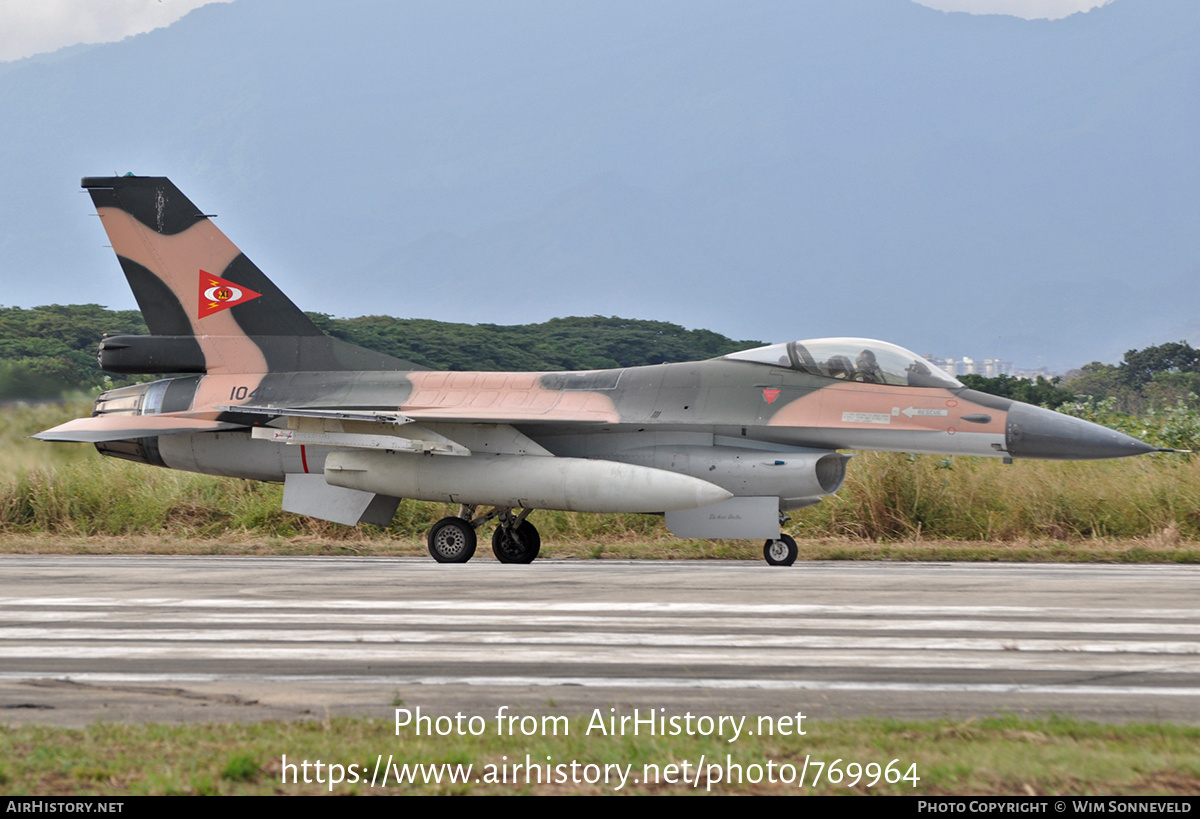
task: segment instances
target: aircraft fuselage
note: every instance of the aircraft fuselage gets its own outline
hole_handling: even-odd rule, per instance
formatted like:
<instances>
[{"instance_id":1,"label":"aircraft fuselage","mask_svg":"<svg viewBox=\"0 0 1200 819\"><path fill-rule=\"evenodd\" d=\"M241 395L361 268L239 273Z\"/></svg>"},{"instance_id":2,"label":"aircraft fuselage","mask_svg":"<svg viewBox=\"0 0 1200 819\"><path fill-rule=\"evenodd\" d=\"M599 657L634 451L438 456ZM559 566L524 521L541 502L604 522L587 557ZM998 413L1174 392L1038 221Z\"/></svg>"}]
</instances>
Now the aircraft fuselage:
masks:
<instances>
[{"instance_id":1,"label":"aircraft fuselage","mask_svg":"<svg viewBox=\"0 0 1200 819\"><path fill-rule=\"evenodd\" d=\"M459 504L459 514L438 522L429 533L429 551L440 562L466 562L475 551L477 527L497 519L492 548L502 562L529 562L539 554L540 538L527 517L532 509L664 513L667 526L682 538L765 538L764 555L772 565L789 565L796 557L796 542L779 529L787 511L818 502L841 487L850 449L1017 458L1089 459L1129 456L1155 449L1120 433L1044 409L972 391L912 352L888 343L859 338L810 339L770 345L704 361L582 372L435 372L327 336L189 200L166 178L124 176L83 179L146 321L151 335L105 337L98 353L102 369L123 374L178 373L176 378L109 391L97 399L94 415L37 434L44 440L92 442L104 454L177 469L284 483L284 509L342 523L388 523L402 497Z\"/></svg>"}]
</instances>

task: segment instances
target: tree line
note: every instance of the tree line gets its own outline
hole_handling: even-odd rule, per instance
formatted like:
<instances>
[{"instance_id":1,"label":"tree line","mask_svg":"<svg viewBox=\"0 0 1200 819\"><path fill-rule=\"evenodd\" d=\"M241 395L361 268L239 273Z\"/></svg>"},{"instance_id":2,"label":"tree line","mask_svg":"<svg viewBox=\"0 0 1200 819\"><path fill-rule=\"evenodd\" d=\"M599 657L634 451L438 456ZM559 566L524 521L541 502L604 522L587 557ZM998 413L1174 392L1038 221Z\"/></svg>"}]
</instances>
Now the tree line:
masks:
<instances>
[{"instance_id":1,"label":"tree line","mask_svg":"<svg viewBox=\"0 0 1200 819\"><path fill-rule=\"evenodd\" d=\"M308 312L309 318L331 336L434 369L469 370L551 371L613 368L712 358L763 344L755 340L734 340L707 330L691 330L666 322L596 316L560 318L537 324L509 326L456 324L429 320L370 316L346 319ZM97 345L104 334L145 334L149 332L138 311L113 311L96 304L26 308L0 306L0 400L56 398L68 393L117 386L141 379L113 376L100 370L96 360Z\"/></svg>"},{"instance_id":2,"label":"tree line","mask_svg":"<svg viewBox=\"0 0 1200 819\"><path fill-rule=\"evenodd\" d=\"M530 325L474 325L373 316L345 319L309 312L314 323L331 336L434 369L536 371L601 369L706 359L762 345L762 340L737 340L703 329L690 330L667 322L596 316L559 318ZM95 361L98 343L103 334L144 334L149 332L138 310L115 311L93 304L26 308L0 306L0 400L47 399L131 382L102 372ZM1181 341L1128 351L1117 365L1093 362L1059 377L1028 380L1003 375L993 378L967 374L959 379L970 388L1050 408L1081 402L1104 403L1120 413L1141 414L1160 408L1181 406L1200 410L1200 351Z\"/></svg>"},{"instance_id":3,"label":"tree line","mask_svg":"<svg viewBox=\"0 0 1200 819\"><path fill-rule=\"evenodd\" d=\"M974 375L961 375L960 380L969 387L994 394L1056 409L1066 404L1088 403L1095 404L1105 403L1114 411L1131 415L1141 415L1151 411L1177 407L1200 409L1200 349L1194 348L1185 340L1127 351L1118 364L1108 364L1096 361L1050 379L1039 377L1034 381L1005 376L990 378Z\"/></svg>"}]
</instances>

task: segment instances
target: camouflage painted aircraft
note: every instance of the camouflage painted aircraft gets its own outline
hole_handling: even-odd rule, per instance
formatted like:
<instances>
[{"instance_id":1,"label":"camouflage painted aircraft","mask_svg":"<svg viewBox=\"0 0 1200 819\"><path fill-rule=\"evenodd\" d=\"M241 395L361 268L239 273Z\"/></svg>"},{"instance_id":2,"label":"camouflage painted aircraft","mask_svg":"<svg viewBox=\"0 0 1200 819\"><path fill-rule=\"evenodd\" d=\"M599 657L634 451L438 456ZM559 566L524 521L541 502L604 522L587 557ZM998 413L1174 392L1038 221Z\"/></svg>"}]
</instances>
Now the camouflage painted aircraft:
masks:
<instances>
[{"instance_id":1,"label":"camouflage painted aircraft","mask_svg":"<svg viewBox=\"0 0 1200 819\"><path fill-rule=\"evenodd\" d=\"M595 371L539 373L433 371L326 336L166 178L124 177L83 179L152 335L106 336L97 353L103 370L124 374L177 374L164 380L111 390L98 397L92 417L72 421L34 436L43 440L92 442L102 454L158 466L284 483L283 506L288 511L346 524L390 522L400 497L457 504L462 511L435 524L427 536L430 554L440 562L466 562L475 553L478 527L494 519L493 550L500 562L530 563L539 553L540 537L527 515L534 509L665 514L665 523L678 537L765 539L764 556L771 565L791 565L797 556L796 541L779 530L789 511L813 504L842 487L849 457L837 450L879 450L1018 458L1085 459L1121 457L1155 451L1139 440L1082 420L971 390L900 346L866 339L834 338L776 344L704 361Z\"/></svg>"}]
</instances>

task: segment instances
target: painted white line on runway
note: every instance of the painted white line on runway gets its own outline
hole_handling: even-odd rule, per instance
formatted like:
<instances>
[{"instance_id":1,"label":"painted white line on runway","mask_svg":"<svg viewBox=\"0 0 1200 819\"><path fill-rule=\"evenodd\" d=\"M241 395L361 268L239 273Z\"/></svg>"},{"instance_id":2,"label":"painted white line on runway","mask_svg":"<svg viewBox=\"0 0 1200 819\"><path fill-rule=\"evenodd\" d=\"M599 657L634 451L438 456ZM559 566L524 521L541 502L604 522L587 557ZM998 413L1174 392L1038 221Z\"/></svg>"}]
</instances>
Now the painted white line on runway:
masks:
<instances>
[{"instance_id":1,"label":"painted white line on runway","mask_svg":"<svg viewBox=\"0 0 1200 819\"><path fill-rule=\"evenodd\" d=\"M116 644L104 646L67 645L0 648L0 657L10 669L19 661L55 661L60 673L70 673L78 662L102 660L142 660L214 663L220 661L244 663L293 662L379 664L442 666L454 663L489 665L593 665L603 667L699 667L723 665L739 669L768 667L787 668L941 669L1013 672L1017 671L1119 676L1135 673L1200 674L1200 658L1171 655L1102 654L1051 654L1017 651L995 652L921 652L913 655L884 649L876 652L850 651L764 651L760 649L670 649L658 647L628 647L615 656L611 650L601 647L460 646L433 644L409 647L398 646L243 646L170 644L159 646Z\"/></svg>"},{"instance_id":2,"label":"painted white line on runway","mask_svg":"<svg viewBox=\"0 0 1200 819\"><path fill-rule=\"evenodd\" d=\"M796 618L764 624L749 618L742 620L725 617L686 617L622 615L558 615L490 613L486 616L443 613L437 615L437 624L444 626L513 627L571 627L597 630L629 627L676 629L685 624L692 629L719 628L724 630L762 632L821 630L841 630L894 632L923 631L1170 635L1195 635L1200 632L1200 615L1198 611L1195 623L1131 621L1091 622L1040 620L953 619L928 620L861 618ZM81 611L0 611L0 622L18 623L83 622L107 622L128 624L139 619L152 620L154 625L203 624L246 624L247 615L234 613L165 614L149 611L140 616L125 609L109 610L90 609ZM280 613L277 628L287 629L306 624L365 626L430 626L430 614L308 613ZM271 619L259 613L257 620Z\"/></svg>"},{"instance_id":3,"label":"painted white line on runway","mask_svg":"<svg viewBox=\"0 0 1200 819\"><path fill-rule=\"evenodd\" d=\"M225 683L256 683L261 682L321 684L465 686L503 687L535 687L574 686L591 688L684 689L726 690L753 689L784 691L848 691L989 694L1031 694L1070 696L1114 695L1127 696L1200 697L1200 687L1103 686L1023 684L892 683L886 682L755 679L583 677L463 676L236 675L196 674L139 674L81 673L58 677L41 673L0 672L0 680L53 680L70 683L104 684Z\"/></svg>"},{"instance_id":4,"label":"painted white line on runway","mask_svg":"<svg viewBox=\"0 0 1200 819\"><path fill-rule=\"evenodd\" d=\"M829 649L850 648L904 651L948 650L1200 655L1200 641L1042 639L1011 636L1000 639L953 637L924 638L899 636L877 637L797 634L791 635L767 634L752 635L611 631L576 631L547 634L507 631L458 631L298 630L282 628L189 630L146 628L114 628L110 629L21 627L0 629L0 640L28 640L96 643L126 641L150 643L279 643L499 645L504 646L589 645L614 647L635 646L741 648L750 649ZM5 650L18 650L14 645L0 649L0 657Z\"/></svg>"},{"instance_id":5,"label":"painted white line on runway","mask_svg":"<svg viewBox=\"0 0 1200 819\"><path fill-rule=\"evenodd\" d=\"M1175 619L1200 617L1200 608L1173 609L1133 608L1127 609L1030 606L963 606L752 604L643 602L560 602L538 601L537 611L610 613L619 612L649 612L661 614L742 614L753 616L773 614L796 615L929 616L958 617L987 615L1038 618L1052 617L1073 620L1105 621L1113 617ZM348 611L381 610L510 612L523 603L509 599L482 601L417 600L261 600L218 598L190 598L0 597L0 606L10 606L17 610L33 607L98 607L120 609L135 607L162 608L319 610L340 609Z\"/></svg>"}]
</instances>

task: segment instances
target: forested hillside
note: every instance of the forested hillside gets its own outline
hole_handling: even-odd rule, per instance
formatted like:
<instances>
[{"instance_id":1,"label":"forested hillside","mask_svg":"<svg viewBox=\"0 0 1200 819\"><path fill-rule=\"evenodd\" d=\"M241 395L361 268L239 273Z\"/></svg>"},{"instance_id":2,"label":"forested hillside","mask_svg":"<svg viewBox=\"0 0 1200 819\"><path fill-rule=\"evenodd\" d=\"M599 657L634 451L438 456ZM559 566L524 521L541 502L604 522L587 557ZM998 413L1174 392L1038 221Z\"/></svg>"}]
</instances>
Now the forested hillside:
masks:
<instances>
[{"instance_id":1,"label":"forested hillside","mask_svg":"<svg viewBox=\"0 0 1200 819\"><path fill-rule=\"evenodd\" d=\"M672 323L598 316L558 318L539 324L507 326L458 324L419 319L396 319L382 316L336 319L316 314L309 314L326 333L350 342L436 369L467 370L543 371L599 369L707 359L765 344L756 340L737 341L707 330L688 330Z\"/></svg>"},{"instance_id":2,"label":"forested hillside","mask_svg":"<svg viewBox=\"0 0 1200 819\"><path fill-rule=\"evenodd\" d=\"M595 316L554 319L540 324L511 326L454 324L434 321L376 316L342 319L320 314L309 314L322 330L338 338L435 369L537 371L593 369L706 359L763 344L755 340L736 341L706 330L689 330L671 323ZM144 334L148 331L138 311L113 311L93 305L56 305L32 308L0 307L0 400L42 399L126 382L99 370L95 352L102 334Z\"/></svg>"},{"instance_id":3,"label":"forested hillside","mask_svg":"<svg viewBox=\"0 0 1200 819\"><path fill-rule=\"evenodd\" d=\"M765 343L758 340L734 340L704 329L689 330L672 323L598 316L560 318L531 325L475 325L373 316L344 319L310 312L313 322L332 336L435 369L466 370L547 371L613 368L712 358ZM1182 411L1190 431L1171 437L1171 446L1185 446L1199 434L1196 419L1200 404L1200 351L1181 341L1128 351L1118 365L1093 362L1060 378L1030 381L1008 377L963 376L961 380L972 388L1121 426L1116 414L1131 419ZM93 305L54 305L34 308L0 307L0 400L46 399L127 383L129 379L104 374L98 367L94 353L104 333L148 333L138 311L115 311Z\"/></svg>"},{"instance_id":4,"label":"forested hillside","mask_svg":"<svg viewBox=\"0 0 1200 819\"><path fill-rule=\"evenodd\" d=\"M905 0L525 0L521 3L315 0L240 0L200 8L174 25L118 42L77 48L0 65L0 160L11 195L0 201L0 267L5 305L91 302L132 309L88 199L77 192L79 177L127 172L168 176L301 305L334 315L392 314L455 322L517 324L582 313L641 317L718 330L734 338L877 337L917 350L1041 363L1057 370L1168 340L1200 338L1199 150L1200 4L1194 0L1119 0L1054 22L935 11Z\"/></svg>"},{"instance_id":5,"label":"forested hillside","mask_svg":"<svg viewBox=\"0 0 1200 819\"><path fill-rule=\"evenodd\" d=\"M26 309L0 306L0 400L56 398L72 391L86 390L107 382L95 359L98 342L104 333L146 334L148 330L139 311L112 311L95 304L81 305L52 305Z\"/></svg>"}]
</instances>

